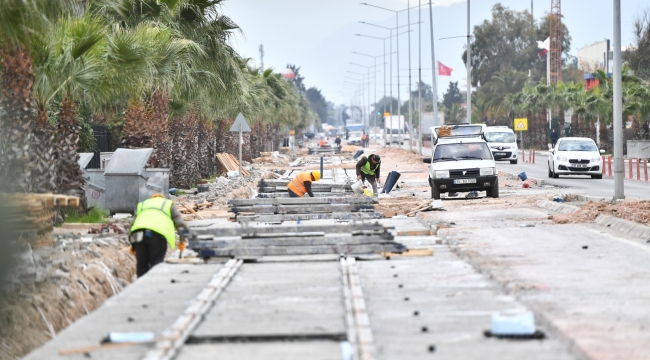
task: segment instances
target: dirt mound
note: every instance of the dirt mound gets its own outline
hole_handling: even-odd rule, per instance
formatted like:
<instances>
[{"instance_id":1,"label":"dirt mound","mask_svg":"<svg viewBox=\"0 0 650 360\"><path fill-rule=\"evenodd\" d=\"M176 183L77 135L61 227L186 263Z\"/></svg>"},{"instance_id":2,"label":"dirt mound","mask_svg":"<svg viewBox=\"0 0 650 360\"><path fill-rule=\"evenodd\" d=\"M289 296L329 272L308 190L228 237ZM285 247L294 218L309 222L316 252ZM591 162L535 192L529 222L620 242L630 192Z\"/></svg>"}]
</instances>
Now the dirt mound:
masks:
<instances>
[{"instance_id":1,"label":"dirt mound","mask_svg":"<svg viewBox=\"0 0 650 360\"><path fill-rule=\"evenodd\" d=\"M48 341L57 333L81 317L97 308L107 299L116 294L133 281L135 269L135 258L128 253L124 236L121 241L118 236L101 238L70 236L59 236L56 247L45 247L32 250L29 246L18 256L29 259L30 268L14 274L13 285L0 295L3 299L0 309L0 359L12 359L23 356Z\"/></svg>"},{"instance_id":2,"label":"dirt mound","mask_svg":"<svg viewBox=\"0 0 650 360\"><path fill-rule=\"evenodd\" d=\"M554 216L554 222L560 224L592 222L600 215L603 214L612 216L639 223L649 224L650 220L650 201L640 201L620 204L612 204L600 202L590 202L586 204L579 210L571 214L560 215Z\"/></svg>"}]
</instances>

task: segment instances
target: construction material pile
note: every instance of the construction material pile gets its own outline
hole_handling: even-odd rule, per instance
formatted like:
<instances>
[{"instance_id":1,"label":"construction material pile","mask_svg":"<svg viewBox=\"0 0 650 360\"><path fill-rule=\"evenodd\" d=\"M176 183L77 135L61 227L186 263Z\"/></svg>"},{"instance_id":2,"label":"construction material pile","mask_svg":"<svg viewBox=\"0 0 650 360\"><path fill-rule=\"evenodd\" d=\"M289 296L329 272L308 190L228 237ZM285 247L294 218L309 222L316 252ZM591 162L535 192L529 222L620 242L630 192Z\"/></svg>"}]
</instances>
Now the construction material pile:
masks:
<instances>
[{"instance_id":1,"label":"construction material pile","mask_svg":"<svg viewBox=\"0 0 650 360\"><path fill-rule=\"evenodd\" d=\"M393 235L389 232L390 228L377 223L360 223L336 224L327 222L322 224L306 225L239 226L234 228L192 228L188 247L197 252L201 258L222 257L251 258L266 256L275 256L329 254L368 255L388 252L399 253L407 251L405 246L394 241Z\"/></svg>"},{"instance_id":2,"label":"construction material pile","mask_svg":"<svg viewBox=\"0 0 650 360\"><path fill-rule=\"evenodd\" d=\"M284 178L279 179L261 179L258 183L258 187L259 197L264 198L288 197L287 193L288 185L290 179ZM335 183L331 181L326 181L322 180L317 182L312 182L311 186L313 194L317 197L328 196L332 196L336 194L343 195L346 193L352 194L352 190L350 185L346 183Z\"/></svg>"},{"instance_id":3,"label":"construction material pile","mask_svg":"<svg viewBox=\"0 0 650 360\"><path fill-rule=\"evenodd\" d=\"M222 173L226 173L230 171L239 171L239 163L237 159L231 154L225 153L219 153L215 155L219 163L221 169L226 170ZM242 175L249 176L251 175L243 166L241 169Z\"/></svg>"},{"instance_id":4,"label":"construction material pile","mask_svg":"<svg viewBox=\"0 0 650 360\"><path fill-rule=\"evenodd\" d=\"M261 221L268 222L300 220L330 219L345 220L377 219L383 218L383 214L374 210L378 200L365 196L348 196L350 197L279 198L235 200L230 201L230 212L234 213L232 220L239 222Z\"/></svg>"},{"instance_id":5,"label":"construction material pile","mask_svg":"<svg viewBox=\"0 0 650 360\"><path fill-rule=\"evenodd\" d=\"M79 206L79 198L75 196L58 195L50 194L13 194L11 195L0 195L0 200L4 204L1 215L7 224L11 224L11 229L2 229L11 233L6 236L14 239L29 242L32 247L38 247L52 244L52 238L49 236L54 224L54 206Z\"/></svg>"}]
</instances>

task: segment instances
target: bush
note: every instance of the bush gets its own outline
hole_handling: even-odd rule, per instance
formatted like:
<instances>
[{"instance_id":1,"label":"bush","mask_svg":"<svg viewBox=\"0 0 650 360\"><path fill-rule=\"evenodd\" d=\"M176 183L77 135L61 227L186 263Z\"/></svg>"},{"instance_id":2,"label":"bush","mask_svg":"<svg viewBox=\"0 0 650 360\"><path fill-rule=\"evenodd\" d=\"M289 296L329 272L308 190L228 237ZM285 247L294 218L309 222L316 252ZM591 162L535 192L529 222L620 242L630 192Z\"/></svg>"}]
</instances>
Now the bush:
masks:
<instances>
[{"instance_id":1,"label":"bush","mask_svg":"<svg viewBox=\"0 0 650 360\"><path fill-rule=\"evenodd\" d=\"M86 215L80 215L77 209L72 209L67 211L66 214L65 223L106 223L109 216L110 215L108 211L100 206L96 206L91 208Z\"/></svg>"}]
</instances>

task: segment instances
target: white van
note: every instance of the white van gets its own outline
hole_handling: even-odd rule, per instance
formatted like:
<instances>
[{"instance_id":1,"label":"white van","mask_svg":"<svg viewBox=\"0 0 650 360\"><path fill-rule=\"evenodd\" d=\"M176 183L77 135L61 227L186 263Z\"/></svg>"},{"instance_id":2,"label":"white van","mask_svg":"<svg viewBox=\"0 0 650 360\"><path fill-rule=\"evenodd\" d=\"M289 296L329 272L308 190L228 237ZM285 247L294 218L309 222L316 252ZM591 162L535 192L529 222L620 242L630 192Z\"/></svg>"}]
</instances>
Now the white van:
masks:
<instances>
[{"instance_id":1,"label":"white van","mask_svg":"<svg viewBox=\"0 0 650 360\"><path fill-rule=\"evenodd\" d=\"M351 145L355 145L362 146L362 140L361 140L363 133L364 132L360 130L358 131L350 131L349 134L347 141L347 144Z\"/></svg>"},{"instance_id":2,"label":"white van","mask_svg":"<svg viewBox=\"0 0 650 360\"><path fill-rule=\"evenodd\" d=\"M495 160L509 160L511 164L517 164L518 160L518 147L515 134L513 130L506 126L489 126L484 129L484 137L490 148Z\"/></svg>"}]
</instances>

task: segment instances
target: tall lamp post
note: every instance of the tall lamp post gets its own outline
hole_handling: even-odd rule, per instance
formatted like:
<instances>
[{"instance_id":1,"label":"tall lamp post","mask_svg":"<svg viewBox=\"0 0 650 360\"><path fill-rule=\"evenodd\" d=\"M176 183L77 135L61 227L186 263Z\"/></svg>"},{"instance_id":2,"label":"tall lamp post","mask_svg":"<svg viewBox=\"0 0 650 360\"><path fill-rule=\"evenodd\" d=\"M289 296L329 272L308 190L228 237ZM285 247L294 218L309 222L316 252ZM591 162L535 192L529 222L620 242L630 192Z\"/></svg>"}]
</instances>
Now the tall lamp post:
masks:
<instances>
[{"instance_id":1,"label":"tall lamp post","mask_svg":"<svg viewBox=\"0 0 650 360\"><path fill-rule=\"evenodd\" d=\"M360 87L359 85L361 95L359 104L360 109L363 109L363 104L364 92L363 86L365 83L364 77L365 79L366 75L366 74L350 71L346 71L346 73L357 75L361 75L361 79L356 79L356 80L361 82ZM362 117L361 119L363 123L363 110L362 113Z\"/></svg>"},{"instance_id":2,"label":"tall lamp post","mask_svg":"<svg viewBox=\"0 0 650 360\"><path fill-rule=\"evenodd\" d=\"M409 0L407 0L407 8L402 10L394 10L375 5L370 4L366 3L360 3L363 5L368 6L387 11L394 13L396 17L396 28L399 28L399 13L405 11L409 11L409 20L407 24L410 33L410 10L414 8L420 8L420 6L415 7L411 8L410 5ZM410 71L409 74L409 131L412 139L412 115L411 111L410 90ZM401 103L400 84L400 80L398 76L397 86L398 96L398 120L401 116ZM399 35L397 38L397 69L399 69ZM400 140L399 138L400 145L403 141L403 138L401 134L404 132L400 128ZM409 69L410 67L410 34L409 35ZM412 143L413 142L409 141L409 149L412 150Z\"/></svg>"},{"instance_id":3,"label":"tall lamp post","mask_svg":"<svg viewBox=\"0 0 650 360\"><path fill-rule=\"evenodd\" d=\"M383 56L385 59L385 54L374 56L366 54L355 52L353 52L353 54L373 58L374 60L374 66L376 71L377 63L377 58ZM383 69L384 79L384 96L385 98L386 86L386 76L385 67L386 63L384 61L383 65L384 71ZM375 77L374 83L375 87L375 106L377 106L377 83L376 74ZM374 114L374 110L372 115L375 115L374 129L375 127L375 140L376 142L377 129L376 131L377 125L377 118L376 114ZM385 103L384 101L384 113L385 111Z\"/></svg>"},{"instance_id":4,"label":"tall lamp post","mask_svg":"<svg viewBox=\"0 0 650 360\"><path fill-rule=\"evenodd\" d=\"M369 120L370 110L370 69L374 66L367 66L351 62L349 62L349 64L367 69L367 100L367 105L366 120L364 124L364 127L369 127L370 119Z\"/></svg>"}]
</instances>

